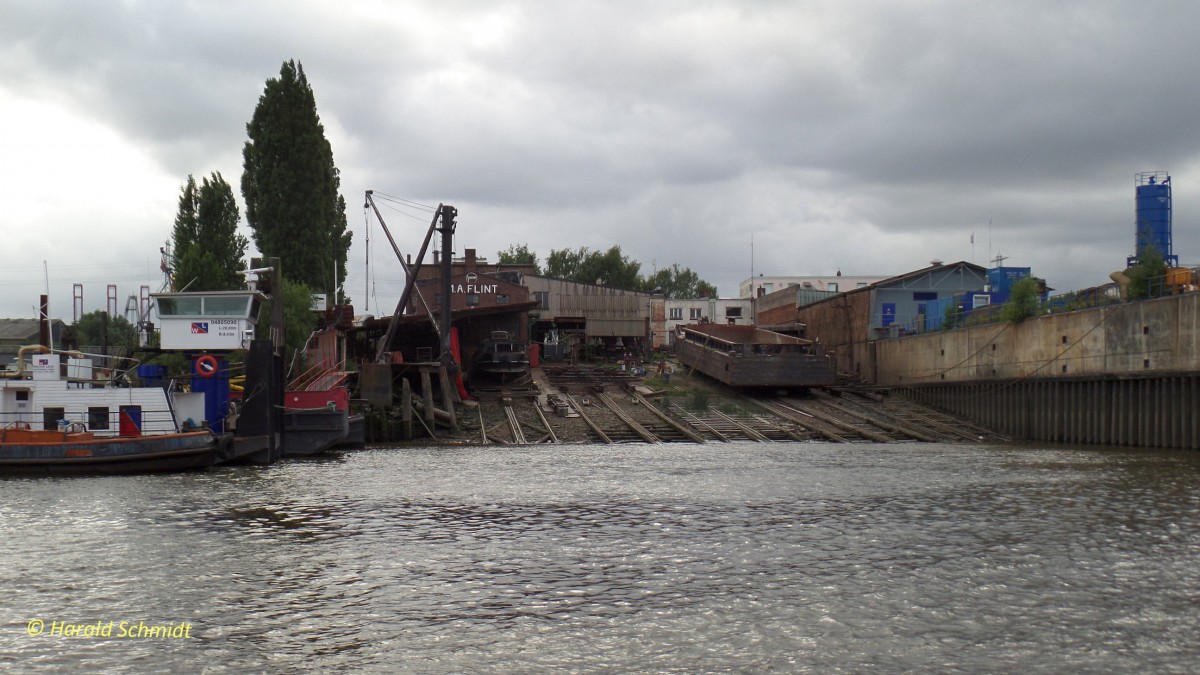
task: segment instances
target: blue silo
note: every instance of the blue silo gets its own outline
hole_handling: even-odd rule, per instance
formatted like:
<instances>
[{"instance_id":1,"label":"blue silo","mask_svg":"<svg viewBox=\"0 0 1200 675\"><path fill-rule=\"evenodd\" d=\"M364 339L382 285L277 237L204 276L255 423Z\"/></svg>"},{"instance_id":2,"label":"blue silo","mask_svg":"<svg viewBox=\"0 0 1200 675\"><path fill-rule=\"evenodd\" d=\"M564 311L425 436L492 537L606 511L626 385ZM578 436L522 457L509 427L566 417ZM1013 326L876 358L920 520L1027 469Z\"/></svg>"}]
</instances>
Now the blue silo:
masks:
<instances>
[{"instance_id":1,"label":"blue silo","mask_svg":"<svg viewBox=\"0 0 1200 675\"><path fill-rule=\"evenodd\" d=\"M1135 173L1135 254L1126 260L1129 266L1135 265L1140 254L1152 246L1160 253L1167 264L1172 267L1178 266L1178 257L1173 253L1172 242L1172 206L1170 176L1164 171Z\"/></svg>"}]
</instances>

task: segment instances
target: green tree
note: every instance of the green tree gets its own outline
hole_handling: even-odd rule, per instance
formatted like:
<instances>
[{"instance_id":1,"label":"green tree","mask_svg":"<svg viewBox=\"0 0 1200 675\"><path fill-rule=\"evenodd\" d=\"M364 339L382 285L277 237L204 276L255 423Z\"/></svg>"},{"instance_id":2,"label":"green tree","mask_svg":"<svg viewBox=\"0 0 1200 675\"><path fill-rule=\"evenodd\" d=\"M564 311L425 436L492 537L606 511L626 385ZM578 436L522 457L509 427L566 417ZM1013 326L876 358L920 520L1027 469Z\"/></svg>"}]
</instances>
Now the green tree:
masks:
<instances>
[{"instance_id":1,"label":"green tree","mask_svg":"<svg viewBox=\"0 0 1200 675\"><path fill-rule=\"evenodd\" d=\"M1039 306L1041 289L1038 280L1032 277L1024 277L1014 283L1011 289L1009 300L1001 307L1000 316L1001 321L1016 323L1036 315Z\"/></svg>"},{"instance_id":2,"label":"green tree","mask_svg":"<svg viewBox=\"0 0 1200 675\"><path fill-rule=\"evenodd\" d=\"M574 281L584 258L588 253L586 246L573 251L569 249L552 249L547 258L545 272L547 276Z\"/></svg>"},{"instance_id":3,"label":"green tree","mask_svg":"<svg viewBox=\"0 0 1200 675\"><path fill-rule=\"evenodd\" d=\"M697 273L688 268L680 269L679 264L674 264L670 267L661 269L646 278L643 283L643 289L648 292L654 292L656 288L661 291L665 297L673 299L686 299L704 297L717 297L717 290L715 286L701 279Z\"/></svg>"},{"instance_id":4,"label":"green tree","mask_svg":"<svg viewBox=\"0 0 1200 675\"><path fill-rule=\"evenodd\" d=\"M77 343L82 347L95 347L105 344L111 347L122 347L133 348L136 344L136 328L127 320L121 316L110 317L106 311L99 310L83 314L75 323L74 328Z\"/></svg>"},{"instance_id":5,"label":"green tree","mask_svg":"<svg viewBox=\"0 0 1200 675\"><path fill-rule=\"evenodd\" d=\"M1139 252L1137 264L1127 269L1125 274L1129 280L1126 290L1126 298L1132 300L1144 299L1150 297L1152 289L1151 284L1152 280L1163 277L1167 274L1167 266L1162 254L1155 245L1148 245Z\"/></svg>"},{"instance_id":6,"label":"green tree","mask_svg":"<svg viewBox=\"0 0 1200 675\"><path fill-rule=\"evenodd\" d=\"M179 291L184 289L196 291L233 290L243 287L244 281L237 272L245 267L243 260L248 244L247 238L237 232L239 213L232 188L217 171L198 186L191 174L180 191L179 206L172 235L174 256L171 280L172 290Z\"/></svg>"},{"instance_id":7,"label":"green tree","mask_svg":"<svg viewBox=\"0 0 1200 675\"><path fill-rule=\"evenodd\" d=\"M303 283L284 278L282 293L276 291L272 293L272 302L281 295L283 304L284 342L286 346L285 363L292 364L291 376L295 376L303 372L305 359L302 350L316 326L317 317L312 308L312 290Z\"/></svg>"},{"instance_id":8,"label":"green tree","mask_svg":"<svg viewBox=\"0 0 1200 675\"><path fill-rule=\"evenodd\" d=\"M639 275L640 263L622 255L620 247L615 245L605 252L590 251L586 246L573 251L567 249L559 250L552 250L547 259L547 275L576 282L603 285L626 290L639 290L642 286L642 281Z\"/></svg>"},{"instance_id":9,"label":"green tree","mask_svg":"<svg viewBox=\"0 0 1200 675\"><path fill-rule=\"evenodd\" d=\"M278 256L287 277L310 288L329 292L335 300L341 301L351 234L347 229L344 198L340 194L340 174L334 163L332 151L317 113L314 95L301 66L290 60L282 64L279 77L268 80L247 129L249 139L243 149L244 168L242 186L247 218L258 250L265 256Z\"/></svg>"},{"instance_id":10,"label":"green tree","mask_svg":"<svg viewBox=\"0 0 1200 675\"><path fill-rule=\"evenodd\" d=\"M506 250L498 252L497 256L499 264L508 265L530 265L534 267L535 275L540 275L540 267L537 255L529 249L525 243L518 245L510 245Z\"/></svg>"}]
</instances>

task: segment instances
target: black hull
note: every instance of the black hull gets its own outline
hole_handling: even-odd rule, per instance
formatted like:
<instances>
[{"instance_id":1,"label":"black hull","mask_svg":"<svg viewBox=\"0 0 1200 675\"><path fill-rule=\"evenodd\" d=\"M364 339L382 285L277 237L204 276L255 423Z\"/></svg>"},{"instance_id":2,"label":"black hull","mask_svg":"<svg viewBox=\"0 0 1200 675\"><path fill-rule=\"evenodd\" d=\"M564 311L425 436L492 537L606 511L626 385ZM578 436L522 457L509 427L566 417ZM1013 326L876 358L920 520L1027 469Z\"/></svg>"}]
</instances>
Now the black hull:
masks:
<instances>
[{"instance_id":1,"label":"black hull","mask_svg":"<svg viewBox=\"0 0 1200 675\"><path fill-rule=\"evenodd\" d=\"M284 425L282 457L304 457L318 455L333 447L347 438L350 430L348 413L344 410L311 409L307 410L286 410L284 414Z\"/></svg>"},{"instance_id":2,"label":"black hull","mask_svg":"<svg viewBox=\"0 0 1200 675\"><path fill-rule=\"evenodd\" d=\"M335 444L333 447L337 449L362 449L365 447L366 427L365 416L360 414L349 415L348 422L348 432L345 438Z\"/></svg>"}]
</instances>

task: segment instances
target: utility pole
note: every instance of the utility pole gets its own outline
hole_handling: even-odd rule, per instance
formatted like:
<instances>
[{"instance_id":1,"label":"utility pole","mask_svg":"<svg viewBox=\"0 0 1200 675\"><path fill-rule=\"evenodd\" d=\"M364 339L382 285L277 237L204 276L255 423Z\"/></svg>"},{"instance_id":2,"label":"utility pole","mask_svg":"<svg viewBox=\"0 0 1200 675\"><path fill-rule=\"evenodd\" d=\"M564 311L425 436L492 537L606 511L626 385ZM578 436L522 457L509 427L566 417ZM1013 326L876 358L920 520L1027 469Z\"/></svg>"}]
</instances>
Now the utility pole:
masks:
<instances>
[{"instance_id":1,"label":"utility pole","mask_svg":"<svg viewBox=\"0 0 1200 675\"><path fill-rule=\"evenodd\" d=\"M451 353L451 339L452 307L451 284L452 270L453 240L456 224L457 209L450 205L441 205L441 225L437 228L442 237L441 268L441 349L440 360L447 365L448 370L452 375L457 373L457 365L453 361Z\"/></svg>"}]
</instances>

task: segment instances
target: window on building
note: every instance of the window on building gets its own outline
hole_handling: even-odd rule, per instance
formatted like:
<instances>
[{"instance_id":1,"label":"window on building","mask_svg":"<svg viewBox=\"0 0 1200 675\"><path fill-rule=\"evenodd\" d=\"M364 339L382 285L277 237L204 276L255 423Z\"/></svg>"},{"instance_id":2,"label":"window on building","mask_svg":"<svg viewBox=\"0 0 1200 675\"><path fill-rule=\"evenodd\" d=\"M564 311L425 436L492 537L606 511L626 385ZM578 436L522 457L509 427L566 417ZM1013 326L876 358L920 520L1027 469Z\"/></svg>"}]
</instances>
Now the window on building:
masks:
<instances>
[{"instance_id":1,"label":"window on building","mask_svg":"<svg viewBox=\"0 0 1200 675\"><path fill-rule=\"evenodd\" d=\"M926 292L913 292L913 302L933 301L938 299L938 293L936 292L924 291Z\"/></svg>"},{"instance_id":2,"label":"window on building","mask_svg":"<svg viewBox=\"0 0 1200 675\"><path fill-rule=\"evenodd\" d=\"M856 284L856 288L865 288L868 284L865 282L857 282Z\"/></svg>"},{"instance_id":3,"label":"window on building","mask_svg":"<svg viewBox=\"0 0 1200 675\"><path fill-rule=\"evenodd\" d=\"M467 293L466 296L466 306L479 306L479 293Z\"/></svg>"},{"instance_id":4,"label":"window on building","mask_svg":"<svg viewBox=\"0 0 1200 675\"><path fill-rule=\"evenodd\" d=\"M59 420L65 419L65 408L61 407L45 407L43 410L43 429L49 430L53 430L57 429Z\"/></svg>"},{"instance_id":5,"label":"window on building","mask_svg":"<svg viewBox=\"0 0 1200 675\"><path fill-rule=\"evenodd\" d=\"M837 282L833 282L831 283L827 283L826 286L827 290L833 292L839 292L839 286Z\"/></svg>"},{"instance_id":6,"label":"window on building","mask_svg":"<svg viewBox=\"0 0 1200 675\"><path fill-rule=\"evenodd\" d=\"M681 307L672 307L669 311L669 319L674 320L682 320L683 316Z\"/></svg>"},{"instance_id":7,"label":"window on building","mask_svg":"<svg viewBox=\"0 0 1200 675\"><path fill-rule=\"evenodd\" d=\"M549 292L545 291L535 291L533 294L535 299L539 304L539 309L545 310L549 310Z\"/></svg>"},{"instance_id":8,"label":"window on building","mask_svg":"<svg viewBox=\"0 0 1200 675\"><path fill-rule=\"evenodd\" d=\"M742 307L738 306L729 306L725 308L725 314L726 318L740 318L742 315Z\"/></svg>"},{"instance_id":9,"label":"window on building","mask_svg":"<svg viewBox=\"0 0 1200 675\"><path fill-rule=\"evenodd\" d=\"M496 294L496 305L506 305L510 303L510 296L507 294Z\"/></svg>"},{"instance_id":10,"label":"window on building","mask_svg":"<svg viewBox=\"0 0 1200 675\"><path fill-rule=\"evenodd\" d=\"M109 415L109 411L107 407L88 407L88 428L91 430L106 430L110 428Z\"/></svg>"},{"instance_id":11,"label":"window on building","mask_svg":"<svg viewBox=\"0 0 1200 675\"><path fill-rule=\"evenodd\" d=\"M689 318L692 320L699 320L702 316L702 308L690 308L689 313Z\"/></svg>"}]
</instances>

